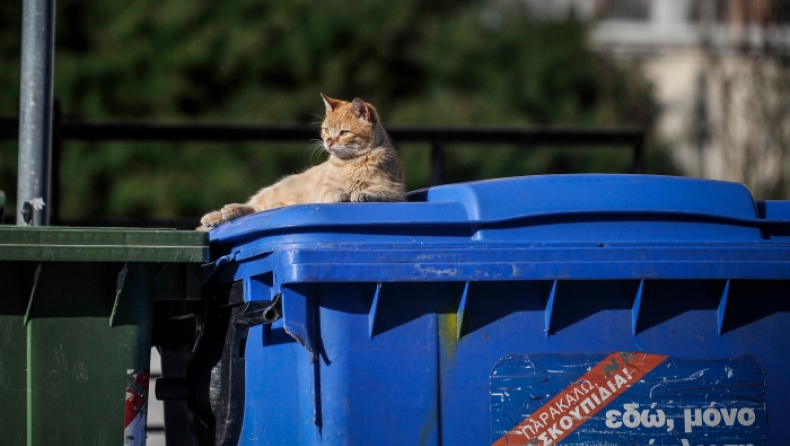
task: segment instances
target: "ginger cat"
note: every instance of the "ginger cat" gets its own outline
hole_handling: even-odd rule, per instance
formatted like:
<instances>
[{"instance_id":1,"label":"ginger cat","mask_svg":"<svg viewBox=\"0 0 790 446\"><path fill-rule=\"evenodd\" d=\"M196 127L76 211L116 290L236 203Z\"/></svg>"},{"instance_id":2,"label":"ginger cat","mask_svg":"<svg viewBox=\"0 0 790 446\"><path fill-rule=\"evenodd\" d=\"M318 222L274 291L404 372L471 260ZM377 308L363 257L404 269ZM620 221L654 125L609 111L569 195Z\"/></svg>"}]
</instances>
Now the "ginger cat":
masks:
<instances>
[{"instance_id":1,"label":"ginger cat","mask_svg":"<svg viewBox=\"0 0 790 446\"><path fill-rule=\"evenodd\" d=\"M295 204L314 203L394 201L405 201L404 173L391 142L382 125L375 108L358 97L351 102L333 99L321 94L326 108L326 116L322 124L321 135L324 142L323 146L330 155L328 160L301 173L288 176L276 183L259 191L245 204L228 204L218 211L211 212L202 217L200 230L206 230L231 220L256 212Z\"/></svg>"}]
</instances>

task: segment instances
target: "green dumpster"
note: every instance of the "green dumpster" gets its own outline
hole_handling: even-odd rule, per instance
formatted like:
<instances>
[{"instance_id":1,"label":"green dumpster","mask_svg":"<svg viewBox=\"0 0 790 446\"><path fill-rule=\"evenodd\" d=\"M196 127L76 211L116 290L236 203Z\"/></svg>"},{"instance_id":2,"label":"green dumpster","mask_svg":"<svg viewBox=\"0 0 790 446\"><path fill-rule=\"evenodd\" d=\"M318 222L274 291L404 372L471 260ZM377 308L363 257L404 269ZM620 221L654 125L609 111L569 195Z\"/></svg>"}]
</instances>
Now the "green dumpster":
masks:
<instances>
[{"instance_id":1,"label":"green dumpster","mask_svg":"<svg viewBox=\"0 0 790 446\"><path fill-rule=\"evenodd\" d=\"M152 325L153 300L191 300L200 298L200 264L210 259L206 233L187 231L138 229L25 227L0 227L0 437L3 445L81 445L144 444Z\"/></svg>"}]
</instances>

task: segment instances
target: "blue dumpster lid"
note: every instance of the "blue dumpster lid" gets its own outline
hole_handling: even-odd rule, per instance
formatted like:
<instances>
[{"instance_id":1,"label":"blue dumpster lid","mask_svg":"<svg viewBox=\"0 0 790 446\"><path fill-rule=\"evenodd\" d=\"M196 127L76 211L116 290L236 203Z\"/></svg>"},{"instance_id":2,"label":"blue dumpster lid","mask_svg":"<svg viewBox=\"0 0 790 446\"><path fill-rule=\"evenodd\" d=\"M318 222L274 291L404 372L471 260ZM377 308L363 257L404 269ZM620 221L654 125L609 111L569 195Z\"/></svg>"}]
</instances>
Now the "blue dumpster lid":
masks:
<instances>
[{"instance_id":1,"label":"blue dumpster lid","mask_svg":"<svg viewBox=\"0 0 790 446\"><path fill-rule=\"evenodd\" d=\"M571 220L581 222L597 221L603 218L619 220L674 220L727 223L749 227L742 235L752 239L760 233L753 230L759 216L755 201L743 184L687 178L640 175L552 175L511 178L439 186L411 193L409 203L347 203L298 205L257 213L231 222L210 231L211 243L236 243L244 239L308 232L335 233L347 240L350 233L391 232L393 228L443 228L448 230L461 227L480 230L492 227L555 224ZM644 238L644 233L626 234L635 239ZM527 240L511 237L510 241L515 243ZM542 242L563 241L542 238ZM673 234L677 238L685 235Z\"/></svg>"},{"instance_id":2,"label":"blue dumpster lid","mask_svg":"<svg viewBox=\"0 0 790 446\"><path fill-rule=\"evenodd\" d=\"M563 278L583 274L584 267L569 268L572 262L605 261L615 270L617 263L638 255L656 276L659 261L667 261L669 248L687 265L710 268L717 254L711 248L726 249L728 259L741 258L759 270L756 260L767 261L765 247L774 247L771 260L790 261L790 202L756 202L745 185L734 183L688 178L641 175L550 175L512 178L440 186L411 193L407 203L347 203L299 205L252 214L216 228L210 234L214 260L221 263L246 261L279 252L287 254L290 266L301 262L354 263L367 266L381 262L393 264L386 274L393 280L400 273L397 265L438 262L439 257L452 262L480 262L499 262L509 272L513 260L536 262L539 256L549 256L557 266L565 265ZM689 270L683 273L675 263L672 277L699 277ZM363 280L363 275L347 273L347 280ZM788 266L782 262L782 277L790 278ZM308 280L296 272L292 280ZM373 273L364 280L381 280ZM431 275L416 274L414 281ZM599 251L592 258L589 249ZM604 256L600 248L610 248ZM469 260L473 252L479 260ZM325 273L320 280L331 279Z\"/></svg>"}]
</instances>

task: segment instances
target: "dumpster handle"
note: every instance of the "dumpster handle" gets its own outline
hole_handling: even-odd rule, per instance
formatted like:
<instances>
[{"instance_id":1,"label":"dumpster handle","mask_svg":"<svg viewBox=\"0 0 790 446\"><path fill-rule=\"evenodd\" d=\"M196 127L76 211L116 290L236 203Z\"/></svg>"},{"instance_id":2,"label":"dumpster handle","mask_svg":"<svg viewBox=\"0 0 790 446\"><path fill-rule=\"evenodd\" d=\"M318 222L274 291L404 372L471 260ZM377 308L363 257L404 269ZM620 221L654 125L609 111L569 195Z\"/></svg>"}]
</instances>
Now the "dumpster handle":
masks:
<instances>
[{"instance_id":1,"label":"dumpster handle","mask_svg":"<svg viewBox=\"0 0 790 446\"><path fill-rule=\"evenodd\" d=\"M493 219L446 222L384 223L380 226L444 226L475 226L479 227L503 225L527 220L567 218L577 221L581 219L621 218L630 217L634 219L649 220L661 219L672 220L699 220L703 221L727 223L738 225L754 227L771 226L790 226L790 220L769 220L757 218L748 218L727 216L700 212L667 210L591 210L569 211L555 211ZM370 223L357 223L356 226L370 227ZM342 223L343 227L356 224L350 223ZM318 227L331 225L313 225Z\"/></svg>"},{"instance_id":2,"label":"dumpster handle","mask_svg":"<svg viewBox=\"0 0 790 446\"><path fill-rule=\"evenodd\" d=\"M257 325L270 324L282 318L282 311L281 294L277 294L272 301L259 301L245 302L239 313L234 318L232 324L237 329L245 329Z\"/></svg>"},{"instance_id":3,"label":"dumpster handle","mask_svg":"<svg viewBox=\"0 0 790 446\"><path fill-rule=\"evenodd\" d=\"M790 226L790 220L769 220L765 219L736 217L700 212L667 210L582 210L580 211L555 211L536 214L485 220L473 221L466 223L478 226L491 226L517 222L523 220L557 218L572 218L576 220L581 218L596 219L603 217L609 218L618 217L628 217L649 220L661 219L672 220L694 220L725 223L759 228L765 226Z\"/></svg>"}]
</instances>

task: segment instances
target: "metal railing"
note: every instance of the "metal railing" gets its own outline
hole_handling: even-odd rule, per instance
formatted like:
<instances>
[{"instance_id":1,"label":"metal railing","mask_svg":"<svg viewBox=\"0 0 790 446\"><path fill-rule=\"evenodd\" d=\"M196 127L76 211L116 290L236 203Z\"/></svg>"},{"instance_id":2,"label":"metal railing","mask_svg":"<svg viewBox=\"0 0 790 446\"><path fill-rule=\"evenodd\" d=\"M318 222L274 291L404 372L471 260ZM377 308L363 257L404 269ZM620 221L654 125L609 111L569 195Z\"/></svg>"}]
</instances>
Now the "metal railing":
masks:
<instances>
[{"instance_id":1,"label":"metal railing","mask_svg":"<svg viewBox=\"0 0 790 446\"><path fill-rule=\"evenodd\" d=\"M197 219L109 219L99 218L70 221L59 220L58 203L60 184L59 169L64 141L208 142L222 143L243 142L307 142L318 137L318 127L302 124L238 125L232 124L115 122L97 123L70 121L63 121L56 107L53 124L52 165L52 190L49 211L52 224L63 224L89 226L192 227L197 223ZM632 148L632 173L645 173L644 131L632 128L597 128L539 127L524 128L481 126L408 126L388 125L387 131L395 143L424 143L430 147L430 185L442 184L445 162L445 150L448 145L465 143L482 144L510 144L528 147L549 146L568 146L592 148L602 146ZM18 138L19 125L16 117L0 117L0 140L13 140Z\"/></svg>"}]
</instances>

